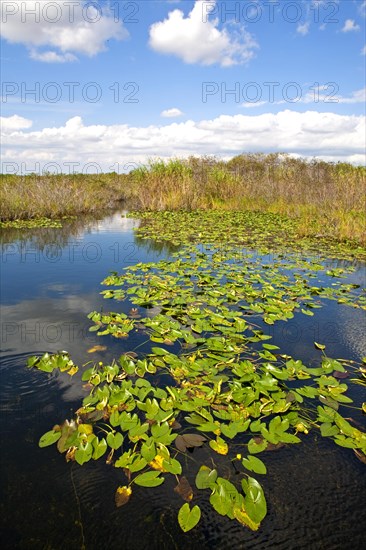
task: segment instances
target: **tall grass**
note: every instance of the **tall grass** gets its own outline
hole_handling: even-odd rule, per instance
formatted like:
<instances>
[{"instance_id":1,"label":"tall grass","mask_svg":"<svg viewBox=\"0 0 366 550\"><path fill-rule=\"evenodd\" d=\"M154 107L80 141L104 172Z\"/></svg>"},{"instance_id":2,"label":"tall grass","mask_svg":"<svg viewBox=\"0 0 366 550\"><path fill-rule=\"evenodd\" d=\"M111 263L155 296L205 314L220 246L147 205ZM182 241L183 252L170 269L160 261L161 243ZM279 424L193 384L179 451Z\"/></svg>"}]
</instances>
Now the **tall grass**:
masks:
<instances>
[{"instance_id":1,"label":"tall grass","mask_svg":"<svg viewBox=\"0 0 366 550\"><path fill-rule=\"evenodd\" d=\"M7 175L0 175L0 194L1 198L0 213L0 220L29 219L44 217L54 218L81 213L96 212L115 205L126 198L126 183L127 175L119 175L112 173L97 175L59 175L51 174L41 175L33 174L25 176Z\"/></svg>"},{"instance_id":2,"label":"tall grass","mask_svg":"<svg viewBox=\"0 0 366 550\"><path fill-rule=\"evenodd\" d=\"M256 210L277 213L297 218L299 222L299 232L304 235L315 234L330 236L340 239L352 239L365 244L366 216L365 212L366 168L353 166L346 163L328 163L316 160L295 159L283 154L242 154L226 162L212 157L190 157L186 159L156 160L127 174L120 175L114 174L88 175L0 176L1 199L0 216L2 220L37 218L44 216L56 218L65 215L86 212L93 212L115 205L122 200L132 201L134 208L154 210L197 209Z\"/></svg>"},{"instance_id":3,"label":"tall grass","mask_svg":"<svg viewBox=\"0 0 366 550\"><path fill-rule=\"evenodd\" d=\"M135 196L141 208L150 209L207 209L254 210L267 211L298 218L300 234L317 234L334 237L338 239L351 239L366 243L366 204L365 200L366 182L366 167L358 167L345 163L327 163L319 160L307 161L303 159L295 159L283 154L248 154L235 157L227 162L208 157L152 162L144 168L133 171L130 175L131 181L131 194Z\"/></svg>"}]
</instances>

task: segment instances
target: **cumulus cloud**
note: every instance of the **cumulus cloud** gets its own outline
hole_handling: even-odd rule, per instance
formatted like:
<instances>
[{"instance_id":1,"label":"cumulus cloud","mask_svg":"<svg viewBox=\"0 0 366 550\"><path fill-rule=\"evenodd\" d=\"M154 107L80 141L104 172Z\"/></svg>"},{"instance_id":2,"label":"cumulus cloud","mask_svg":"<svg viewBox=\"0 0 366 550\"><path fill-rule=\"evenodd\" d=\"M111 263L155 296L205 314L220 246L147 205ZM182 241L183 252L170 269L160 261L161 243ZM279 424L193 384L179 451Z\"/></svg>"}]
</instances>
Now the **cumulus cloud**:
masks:
<instances>
[{"instance_id":1,"label":"cumulus cloud","mask_svg":"<svg viewBox=\"0 0 366 550\"><path fill-rule=\"evenodd\" d=\"M297 32L302 35L304 36L308 34L309 33L309 29L310 23L308 22L306 22L302 24L298 24L297 28Z\"/></svg>"},{"instance_id":2,"label":"cumulus cloud","mask_svg":"<svg viewBox=\"0 0 366 550\"><path fill-rule=\"evenodd\" d=\"M31 58L42 62L55 63L75 61L75 54L80 54L92 57L105 50L107 40L114 39L119 40L127 38L128 33L120 21L116 21L107 5L98 8L98 3L81 0L74 2L65 2L61 0L55 0L48 3L30 0L25 1L17 0L2 0L0 7L2 24L1 29L1 37L12 43L24 44L29 50ZM44 52L42 48L48 48Z\"/></svg>"},{"instance_id":3,"label":"cumulus cloud","mask_svg":"<svg viewBox=\"0 0 366 550\"><path fill-rule=\"evenodd\" d=\"M238 30L235 25L225 25L221 31L218 27L219 19L209 19L209 13L215 5L215 1L196 0L192 10L186 18L179 8L169 12L168 18L163 21L154 23L149 29L149 43L152 49L160 53L175 55L186 63L193 64L211 65L217 63L224 67L246 63L252 58L258 45L251 34L244 29Z\"/></svg>"},{"instance_id":4,"label":"cumulus cloud","mask_svg":"<svg viewBox=\"0 0 366 550\"><path fill-rule=\"evenodd\" d=\"M0 117L0 126L2 132L11 132L17 130L30 128L32 125L32 121L23 117L16 115L8 117Z\"/></svg>"},{"instance_id":5,"label":"cumulus cloud","mask_svg":"<svg viewBox=\"0 0 366 550\"><path fill-rule=\"evenodd\" d=\"M343 29L342 27L342 32L349 32L361 30L359 25L355 23L355 21L351 19L347 19L344 24Z\"/></svg>"},{"instance_id":6,"label":"cumulus cloud","mask_svg":"<svg viewBox=\"0 0 366 550\"><path fill-rule=\"evenodd\" d=\"M182 116L184 114L180 109L176 108L172 108L170 109L164 110L161 112L161 116L165 118L173 118Z\"/></svg>"},{"instance_id":7,"label":"cumulus cloud","mask_svg":"<svg viewBox=\"0 0 366 550\"><path fill-rule=\"evenodd\" d=\"M175 122L162 126L133 127L126 124L114 125L85 125L80 117L74 117L61 127L47 127L37 131L25 129L26 119L7 117L3 126L3 160L2 171L9 172L12 161L18 169L23 162L26 170L35 170L37 162L42 166L47 162L57 163L65 173L70 169L68 163L75 163L75 171L82 171L82 167L89 163L104 170L116 170L116 162L120 163L120 170L127 165L132 168L133 163L145 162L152 157L168 158L174 156L205 155L210 154L228 158L244 151L261 152L285 152L306 157L314 156L328 160L339 160L360 163L365 162L364 142L365 130L365 116L351 116L309 111L303 113L285 110L275 114L269 113L258 115L222 115L213 119L197 121Z\"/></svg>"}]
</instances>

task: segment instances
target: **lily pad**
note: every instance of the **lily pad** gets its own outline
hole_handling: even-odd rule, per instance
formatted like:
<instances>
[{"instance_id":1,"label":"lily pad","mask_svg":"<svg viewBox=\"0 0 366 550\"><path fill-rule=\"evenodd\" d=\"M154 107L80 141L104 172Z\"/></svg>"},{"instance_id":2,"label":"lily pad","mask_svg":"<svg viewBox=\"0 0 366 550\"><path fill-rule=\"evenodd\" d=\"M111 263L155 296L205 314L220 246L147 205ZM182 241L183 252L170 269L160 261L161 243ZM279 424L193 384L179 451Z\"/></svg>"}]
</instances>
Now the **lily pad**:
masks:
<instances>
[{"instance_id":1,"label":"lily pad","mask_svg":"<svg viewBox=\"0 0 366 550\"><path fill-rule=\"evenodd\" d=\"M178 513L178 521L181 528L184 532L188 532L196 526L199 521L201 517L201 512L200 508L196 504L191 510L188 503L185 503L180 509Z\"/></svg>"}]
</instances>

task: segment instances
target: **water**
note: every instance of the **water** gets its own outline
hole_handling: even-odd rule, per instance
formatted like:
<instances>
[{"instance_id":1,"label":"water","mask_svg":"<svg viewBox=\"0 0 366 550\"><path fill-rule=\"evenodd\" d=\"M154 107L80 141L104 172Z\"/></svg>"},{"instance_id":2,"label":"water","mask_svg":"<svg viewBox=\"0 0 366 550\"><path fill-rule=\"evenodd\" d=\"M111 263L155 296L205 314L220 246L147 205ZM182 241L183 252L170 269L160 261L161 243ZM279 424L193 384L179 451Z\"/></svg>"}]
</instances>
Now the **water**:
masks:
<instances>
[{"instance_id":1,"label":"water","mask_svg":"<svg viewBox=\"0 0 366 550\"><path fill-rule=\"evenodd\" d=\"M118 271L140 261L154 261L168 256L171 250L134 240L133 228L139 222L114 213L98 220L80 219L60 229L42 229L24 232L5 230L2 237L2 293L1 442L1 548L42 549L94 549L165 550L178 549L266 549L357 550L364 547L366 468L349 449L344 449L314 435L305 436L303 445L295 445L264 456L269 473L261 479L268 501L268 514L259 531L255 533L211 511L205 495L196 495L195 502L201 506L203 517L199 526L185 535L177 525L176 514L183 501L172 489L176 483L168 478L162 486L154 489L137 488L127 506L117 509L114 504L114 494L117 486L125 483L121 472L100 462L80 466L66 462L54 447L38 449L39 436L54 425L73 415L85 393L77 375L72 380L66 375L51 375L24 368L28 355L67 349L75 362L113 358L139 344L139 335L124 341L98 337L88 331L90 324L86 316L90 311L129 307L104 300L100 293L100 281L111 271ZM290 354L308 363L317 360L319 352L312 345L314 340L324 343L330 356L360 360L366 353L364 312L329 302L311 318L298 314L290 322L264 328L273 335L273 342ZM346 281L365 285L365 266L357 263L355 272L347 277ZM106 351L88 355L87 349L102 343L109 347ZM356 385L352 390L359 399L363 388ZM197 458L204 455L205 449L195 450ZM233 470L227 472L228 476L236 476Z\"/></svg>"}]
</instances>

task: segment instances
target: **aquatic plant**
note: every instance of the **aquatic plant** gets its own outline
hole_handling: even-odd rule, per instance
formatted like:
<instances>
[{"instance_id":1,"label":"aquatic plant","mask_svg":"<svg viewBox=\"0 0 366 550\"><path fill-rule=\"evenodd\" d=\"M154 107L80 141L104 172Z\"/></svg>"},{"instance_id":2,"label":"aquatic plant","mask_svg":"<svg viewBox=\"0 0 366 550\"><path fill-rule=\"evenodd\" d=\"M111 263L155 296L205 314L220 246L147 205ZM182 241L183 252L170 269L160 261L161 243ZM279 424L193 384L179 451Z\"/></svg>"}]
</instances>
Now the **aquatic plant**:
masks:
<instances>
[{"instance_id":1,"label":"aquatic plant","mask_svg":"<svg viewBox=\"0 0 366 550\"><path fill-rule=\"evenodd\" d=\"M0 228L7 229L24 229L47 228L62 228L64 221L69 221L75 218L64 216L63 220L46 218L37 218L29 220L19 220L19 219L4 221L0 221Z\"/></svg>"},{"instance_id":2,"label":"aquatic plant","mask_svg":"<svg viewBox=\"0 0 366 550\"><path fill-rule=\"evenodd\" d=\"M130 192L137 202L139 208L151 210L197 209L242 210L269 212L285 215L298 221L298 230L300 235L321 235L341 239L353 239L365 244L365 232L366 220L364 202L366 187L366 168L361 166L356 167L345 163L328 163L315 159L311 161L292 158L284 154L242 154L226 162L213 157L206 157L150 161L148 165L131 172L129 179Z\"/></svg>"},{"instance_id":3,"label":"aquatic plant","mask_svg":"<svg viewBox=\"0 0 366 550\"><path fill-rule=\"evenodd\" d=\"M366 299L358 285L342 282L342 276L353 269L351 265L328 268L319 247L315 256L310 253L315 244L309 240L297 241L297 249L288 248L297 229L285 218L258 216L241 213L168 213L144 214L144 222L137 230L139 238L171 240L181 248L167 260L130 266L121 274L113 271L103 282L108 288L101 293L107 298L133 305L129 313L105 311L90 312L91 331L127 342L130 334L137 331L148 338L142 353L141 345L109 363L88 364L81 376L89 390L74 418L55 426L40 438L39 445L45 447L54 444L67 460L81 464L101 458L121 471L121 485L116 488L115 501L117 507L125 505L139 486L157 488L169 475L176 479L175 491L185 501L178 511L177 520L185 533L196 526L201 517L201 508L195 501L197 492L204 492L214 511L256 531L267 514L266 497L258 476L267 475L266 452L299 443L313 431L353 451L359 460L366 462L366 434L350 416L348 406L366 413L366 403L354 403L348 392L349 383L366 386L366 364L328 357L324 343L313 342L319 356L315 364L308 365L271 343L263 327L301 315L311 316L328 300L334 300L346 307L366 309ZM29 358L27 365L49 373L57 370L73 376L79 369L66 352ZM347 258L345 246L338 249L338 255ZM260 253L252 248L258 244Z\"/></svg>"}]
</instances>

